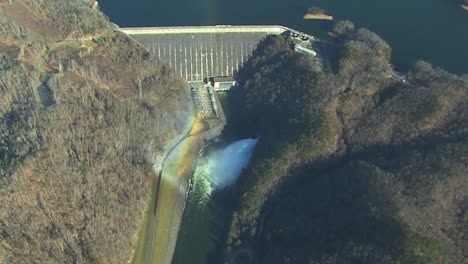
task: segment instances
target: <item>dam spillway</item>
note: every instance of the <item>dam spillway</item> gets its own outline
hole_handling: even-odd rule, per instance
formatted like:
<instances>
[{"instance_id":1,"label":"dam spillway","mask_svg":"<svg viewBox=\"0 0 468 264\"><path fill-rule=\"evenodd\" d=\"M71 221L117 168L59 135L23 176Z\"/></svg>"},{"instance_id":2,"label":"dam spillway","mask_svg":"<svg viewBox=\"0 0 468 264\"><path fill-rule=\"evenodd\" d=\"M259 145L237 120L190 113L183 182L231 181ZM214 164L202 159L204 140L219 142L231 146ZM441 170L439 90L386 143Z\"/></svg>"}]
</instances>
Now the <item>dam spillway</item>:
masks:
<instances>
[{"instance_id":1,"label":"dam spillway","mask_svg":"<svg viewBox=\"0 0 468 264\"><path fill-rule=\"evenodd\" d=\"M166 27L144 28L121 28L120 30L133 38L144 46L189 82L200 81L207 77L216 76L235 76L237 72L243 64L250 56L257 45L265 36L273 34L277 35L292 30L282 26L194 26L192 27Z\"/></svg>"}]
</instances>

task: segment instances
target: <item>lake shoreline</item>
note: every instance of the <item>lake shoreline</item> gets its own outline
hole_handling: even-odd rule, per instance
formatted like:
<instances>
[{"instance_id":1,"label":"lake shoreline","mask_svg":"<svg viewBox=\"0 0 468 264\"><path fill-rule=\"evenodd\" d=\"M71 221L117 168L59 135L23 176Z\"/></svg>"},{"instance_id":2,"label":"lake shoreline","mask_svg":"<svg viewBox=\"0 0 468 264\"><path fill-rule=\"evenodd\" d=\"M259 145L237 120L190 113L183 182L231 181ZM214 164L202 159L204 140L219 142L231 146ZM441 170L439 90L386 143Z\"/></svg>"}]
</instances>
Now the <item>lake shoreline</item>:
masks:
<instances>
[{"instance_id":1,"label":"lake shoreline","mask_svg":"<svg viewBox=\"0 0 468 264\"><path fill-rule=\"evenodd\" d=\"M321 0L304 4L297 8L286 1L274 0L270 2L272 7L265 11L265 2L244 0L235 2L222 1L215 5L208 4L207 6L201 3L212 3L198 0L181 0L180 2L168 1L155 2L115 0L117 1L100 1L100 8L113 21L123 27L140 26L176 26L213 25L280 24L320 38L325 38L330 26L328 20L310 20L302 18L312 6L317 6L323 9L326 14L333 16L333 21L345 19L353 21L359 25L364 25L379 34L393 46L392 54L395 61L402 64L411 65L419 59L423 58L442 68L455 73L468 73L468 61L457 53L463 51L468 45L468 36L467 31L468 17L462 11L461 7L462 1L436 1L429 6L425 12L412 12L428 3L421 0L412 1L384 2L378 4L370 0L363 0L361 8L356 8L356 4L352 1L345 2L336 0L329 1ZM440 15L440 10L451 10L452 15L443 16L445 19L433 20ZM180 9L181 4L189 7L178 16L174 16L171 12ZM420 23L432 25L428 34L420 30ZM442 47L438 41L433 41L433 35L444 40ZM445 54L433 51L445 50ZM399 14L395 20L395 12ZM401 9L402 4L407 8Z\"/></svg>"}]
</instances>

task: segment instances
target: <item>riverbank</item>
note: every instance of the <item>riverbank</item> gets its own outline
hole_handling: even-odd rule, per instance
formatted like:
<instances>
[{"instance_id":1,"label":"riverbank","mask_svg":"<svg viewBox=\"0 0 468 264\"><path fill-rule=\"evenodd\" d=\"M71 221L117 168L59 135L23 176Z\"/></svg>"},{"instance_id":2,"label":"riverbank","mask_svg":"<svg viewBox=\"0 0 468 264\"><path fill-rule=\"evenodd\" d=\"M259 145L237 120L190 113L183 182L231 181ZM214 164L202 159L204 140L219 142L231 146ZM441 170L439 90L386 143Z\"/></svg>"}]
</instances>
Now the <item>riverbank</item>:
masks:
<instances>
[{"instance_id":1,"label":"riverbank","mask_svg":"<svg viewBox=\"0 0 468 264\"><path fill-rule=\"evenodd\" d=\"M145 211L143 220L142 227L138 233L137 244L136 248L132 251L133 255L129 260L128 263L133 263L135 264L144 262L146 242L148 238L148 234L151 227L151 224L153 220L153 215L152 210L155 204L155 198L157 191L157 176L156 174L151 183L151 191L147 201L148 206Z\"/></svg>"},{"instance_id":2,"label":"riverbank","mask_svg":"<svg viewBox=\"0 0 468 264\"><path fill-rule=\"evenodd\" d=\"M147 203L148 205L144 214L144 218L141 229L138 234L138 241L136 249L131 252L134 252L133 258L128 261L129 262L137 264L142 263L146 263L150 260L152 252L151 248L154 241L156 214L158 208L160 191L162 182L161 180L164 172L165 165L170 156L174 153L177 148L194 130L203 128L203 125L199 125L199 122L189 122L190 124L187 132L180 136L180 138L171 146L168 149L161 158L159 166L153 166L153 170L157 173L156 174L151 183L151 191Z\"/></svg>"},{"instance_id":3,"label":"riverbank","mask_svg":"<svg viewBox=\"0 0 468 264\"><path fill-rule=\"evenodd\" d=\"M194 121L191 131L179 142L169 154L162 169L156 200L155 211L152 212L153 216L153 222L149 224L147 231L143 263L170 264L174 253L181 221L184 210L189 184L193 171L193 166L204 144L220 135L226 123L226 119L218 100L218 109L220 109L220 118L210 122L210 120L202 120L198 119Z\"/></svg>"},{"instance_id":4,"label":"riverbank","mask_svg":"<svg viewBox=\"0 0 468 264\"><path fill-rule=\"evenodd\" d=\"M329 21L333 20L333 16L328 15L324 14L317 14L308 13L303 16L304 19L313 20L329 20Z\"/></svg>"},{"instance_id":5,"label":"riverbank","mask_svg":"<svg viewBox=\"0 0 468 264\"><path fill-rule=\"evenodd\" d=\"M151 254L147 263L171 263L171 259L174 251L181 217L183 213L185 198L189 186L189 182L192 172L192 167L200 151L204 144L204 138L197 136L193 136L186 139L181 143L168 158L167 163L163 171L158 199L158 207L156 213L157 218L152 246L146 254Z\"/></svg>"}]
</instances>

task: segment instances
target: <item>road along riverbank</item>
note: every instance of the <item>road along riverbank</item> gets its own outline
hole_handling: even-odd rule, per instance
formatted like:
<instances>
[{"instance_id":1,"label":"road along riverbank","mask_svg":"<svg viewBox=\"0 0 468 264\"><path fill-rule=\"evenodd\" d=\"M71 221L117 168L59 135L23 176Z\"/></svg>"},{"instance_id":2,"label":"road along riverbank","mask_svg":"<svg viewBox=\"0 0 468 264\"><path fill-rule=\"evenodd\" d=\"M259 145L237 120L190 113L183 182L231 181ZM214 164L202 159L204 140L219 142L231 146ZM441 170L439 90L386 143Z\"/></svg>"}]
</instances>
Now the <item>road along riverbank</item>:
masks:
<instances>
[{"instance_id":1,"label":"road along riverbank","mask_svg":"<svg viewBox=\"0 0 468 264\"><path fill-rule=\"evenodd\" d=\"M168 152L164 160L161 172L158 174L153 202L150 206L151 212L144 228L146 232L140 236L145 236L144 241L143 250L137 248L133 263L142 263L169 264L171 263L176 244L189 186L189 182L193 171L193 166L203 146L209 141L220 135L226 123L226 119L222 107L217 99L220 112L219 118L213 120L195 119L192 124L191 129L188 133L176 142Z\"/></svg>"}]
</instances>

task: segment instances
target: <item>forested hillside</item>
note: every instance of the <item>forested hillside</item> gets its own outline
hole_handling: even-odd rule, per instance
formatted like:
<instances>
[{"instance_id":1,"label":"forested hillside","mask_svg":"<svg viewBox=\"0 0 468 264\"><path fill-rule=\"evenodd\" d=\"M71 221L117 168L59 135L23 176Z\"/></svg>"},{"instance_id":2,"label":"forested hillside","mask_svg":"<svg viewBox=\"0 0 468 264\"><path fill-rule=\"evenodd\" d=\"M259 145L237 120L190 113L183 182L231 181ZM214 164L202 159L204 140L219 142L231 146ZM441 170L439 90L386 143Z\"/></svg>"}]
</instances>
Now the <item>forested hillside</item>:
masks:
<instances>
[{"instance_id":1,"label":"forested hillside","mask_svg":"<svg viewBox=\"0 0 468 264\"><path fill-rule=\"evenodd\" d=\"M238 121L251 129L242 132L257 136L259 141L251 166L241 177L238 189L239 201L231 223L227 252L252 252L259 263L462 263L468 259L468 77L454 75L423 62L416 63L407 74L407 83L392 76L390 46L378 36L366 29L356 29L350 21L342 21L334 26L335 43L332 73L319 70L311 56L295 52L290 37L273 36L264 40L238 75L238 85L234 103L245 106Z\"/></svg>"},{"instance_id":2,"label":"forested hillside","mask_svg":"<svg viewBox=\"0 0 468 264\"><path fill-rule=\"evenodd\" d=\"M174 73L154 58L144 49L126 36L112 31L108 19L97 10L89 8L92 1L72 0L63 1L55 0L5 0L0 3L0 263L124 263L131 258L153 178L152 164L158 166L169 142L182 134L192 113L186 84Z\"/></svg>"}]
</instances>

